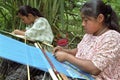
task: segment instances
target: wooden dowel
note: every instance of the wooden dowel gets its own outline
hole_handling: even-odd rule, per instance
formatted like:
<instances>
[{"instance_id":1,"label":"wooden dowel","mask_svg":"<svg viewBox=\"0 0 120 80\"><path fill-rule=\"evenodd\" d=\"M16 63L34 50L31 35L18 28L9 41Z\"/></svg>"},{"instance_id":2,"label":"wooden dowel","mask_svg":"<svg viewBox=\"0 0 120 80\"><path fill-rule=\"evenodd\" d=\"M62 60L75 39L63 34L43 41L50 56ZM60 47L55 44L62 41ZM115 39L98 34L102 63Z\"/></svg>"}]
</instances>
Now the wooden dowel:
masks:
<instances>
[{"instance_id":1,"label":"wooden dowel","mask_svg":"<svg viewBox=\"0 0 120 80\"><path fill-rule=\"evenodd\" d=\"M58 72L53 64L45 52L40 46L39 42L37 42L37 44L42 51L47 60L52 68L58 79L59 80L68 80L68 79L65 75L61 74Z\"/></svg>"},{"instance_id":2,"label":"wooden dowel","mask_svg":"<svg viewBox=\"0 0 120 80\"><path fill-rule=\"evenodd\" d=\"M50 74L53 80L58 80L58 79L53 70L52 69L48 69L48 71ZM38 48L42 48L39 44L39 47L37 43L36 43L33 44Z\"/></svg>"},{"instance_id":3,"label":"wooden dowel","mask_svg":"<svg viewBox=\"0 0 120 80\"><path fill-rule=\"evenodd\" d=\"M30 68L29 68L29 65L27 64L27 76L28 76L28 80L30 80ZM24 42L26 44L27 40L26 37L24 38ZM27 58L28 56L26 55ZM28 58L27 59L28 59Z\"/></svg>"}]
</instances>

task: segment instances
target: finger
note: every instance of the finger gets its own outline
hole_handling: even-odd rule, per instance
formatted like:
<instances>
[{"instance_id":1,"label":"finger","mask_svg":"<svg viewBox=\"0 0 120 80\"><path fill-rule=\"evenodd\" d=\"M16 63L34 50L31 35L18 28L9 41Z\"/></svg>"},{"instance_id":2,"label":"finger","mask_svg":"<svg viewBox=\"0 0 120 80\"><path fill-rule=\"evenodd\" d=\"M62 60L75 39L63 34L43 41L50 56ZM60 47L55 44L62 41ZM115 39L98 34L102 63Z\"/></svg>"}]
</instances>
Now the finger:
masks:
<instances>
[{"instance_id":1,"label":"finger","mask_svg":"<svg viewBox=\"0 0 120 80\"><path fill-rule=\"evenodd\" d=\"M56 53L59 49L56 47L53 51L53 53Z\"/></svg>"},{"instance_id":2,"label":"finger","mask_svg":"<svg viewBox=\"0 0 120 80\"><path fill-rule=\"evenodd\" d=\"M53 49L53 55L56 51L56 49Z\"/></svg>"},{"instance_id":3,"label":"finger","mask_svg":"<svg viewBox=\"0 0 120 80\"><path fill-rule=\"evenodd\" d=\"M58 53L54 53L53 56L56 57L56 54Z\"/></svg>"}]
</instances>

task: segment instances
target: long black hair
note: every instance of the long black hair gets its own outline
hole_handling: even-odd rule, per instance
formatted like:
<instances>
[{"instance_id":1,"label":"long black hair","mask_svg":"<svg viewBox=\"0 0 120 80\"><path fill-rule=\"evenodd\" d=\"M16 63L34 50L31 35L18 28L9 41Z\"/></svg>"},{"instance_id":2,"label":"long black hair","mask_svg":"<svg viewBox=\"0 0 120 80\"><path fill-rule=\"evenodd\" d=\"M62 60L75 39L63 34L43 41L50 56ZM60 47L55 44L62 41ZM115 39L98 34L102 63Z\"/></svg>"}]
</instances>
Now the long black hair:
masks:
<instances>
[{"instance_id":1,"label":"long black hair","mask_svg":"<svg viewBox=\"0 0 120 80\"><path fill-rule=\"evenodd\" d=\"M28 14L32 14L34 16L43 17L39 11L40 10L35 9L37 8L32 8L32 7L28 5L23 5L25 6L20 6L19 10L17 11L17 15L20 14L24 16L28 16Z\"/></svg>"},{"instance_id":2,"label":"long black hair","mask_svg":"<svg viewBox=\"0 0 120 80\"><path fill-rule=\"evenodd\" d=\"M99 14L103 14L104 16L104 24L110 29L115 30L119 32L120 32L119 28L119 24L117 15L116 14L113 10L110 5L105 4L102 0L90 0L90 1L85 3L80 10L83 15L92 17L97 18Z\"/></svg>"}]
</instances>

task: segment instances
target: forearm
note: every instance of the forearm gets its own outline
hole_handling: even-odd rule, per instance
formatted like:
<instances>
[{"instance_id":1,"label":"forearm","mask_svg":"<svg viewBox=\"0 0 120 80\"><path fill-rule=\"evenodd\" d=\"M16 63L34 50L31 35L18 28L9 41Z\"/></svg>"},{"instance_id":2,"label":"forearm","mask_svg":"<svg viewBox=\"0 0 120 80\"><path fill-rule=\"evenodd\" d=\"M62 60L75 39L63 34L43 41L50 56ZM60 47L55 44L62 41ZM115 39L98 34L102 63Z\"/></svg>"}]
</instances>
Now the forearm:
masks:
<instances>
[{"instance_id":1,"label":"forearm","mask_svg":"<svg viewBox=\"0 0 120 80\"><path fill-rule=\"evenodd\" d=\"M25 32L21 31L17 34L20 35L21 35L25 36Z\"/></svg>"},{"instance_id":2,"label":"forearm","mask_svg":"<svg viewBox=\"0 0 120 80\"><path fill-rule=\"evenodd\" d=\"M71 54L75 56L77 52L77 48L73 49L63 49L64 52Z\"/></svg>"},{"instance_id":3,"label":"forearm","mask_svg":"<svg viewBox=\"0 0 120 80\"><path fill-rule=\"evenodd\" d=\"M98 75L101 71L96 67L94 65L91 61L87 60L79 59L71 55L69 55L66 60L74 65L78 67L82 70L89 73L94 75Z\"/></svg>"},{"instance_id":4,"label":"forearm","mask_svg":"<svg viewBox=\"0 0 120 80\"><path fill-rule=\"evenodd\" d=\"M19 30L14 30L13 33L17 35L23 35L24 37L25 33L26 32Z\"/></svg>"}]
</instances>

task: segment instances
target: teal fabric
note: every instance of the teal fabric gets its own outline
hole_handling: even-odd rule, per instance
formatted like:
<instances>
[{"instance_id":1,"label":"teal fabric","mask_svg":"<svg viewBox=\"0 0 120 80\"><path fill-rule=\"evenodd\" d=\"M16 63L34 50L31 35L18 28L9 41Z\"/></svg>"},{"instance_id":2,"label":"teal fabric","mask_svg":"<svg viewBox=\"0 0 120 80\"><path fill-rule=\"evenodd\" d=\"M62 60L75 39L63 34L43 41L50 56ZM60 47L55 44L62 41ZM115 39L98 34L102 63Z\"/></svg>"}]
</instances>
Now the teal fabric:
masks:
<instances>
[{"instance_id":1,"label":"teal fabric","mask_svg":"<svg viewBox=\"0 0 120 80\"><path fill-rule=\"evenodd\" d=\"M38 69L48 72L48 69L51 69L51 67L48 62L44 56L44 55L40 49L32 46L30 46L26 44L6 36L0 34L0 57L13 61L23 64L27 65L27 64ZM71 64L67 62L63 63L58 62L50 52L46 52L46 53L54 65L57 70L62 73L70 77L75 78L85 79L89 80L93 80L93 78L91 77L92 76L82 71L76 67Z\"/></svg>"}]
</instances>

